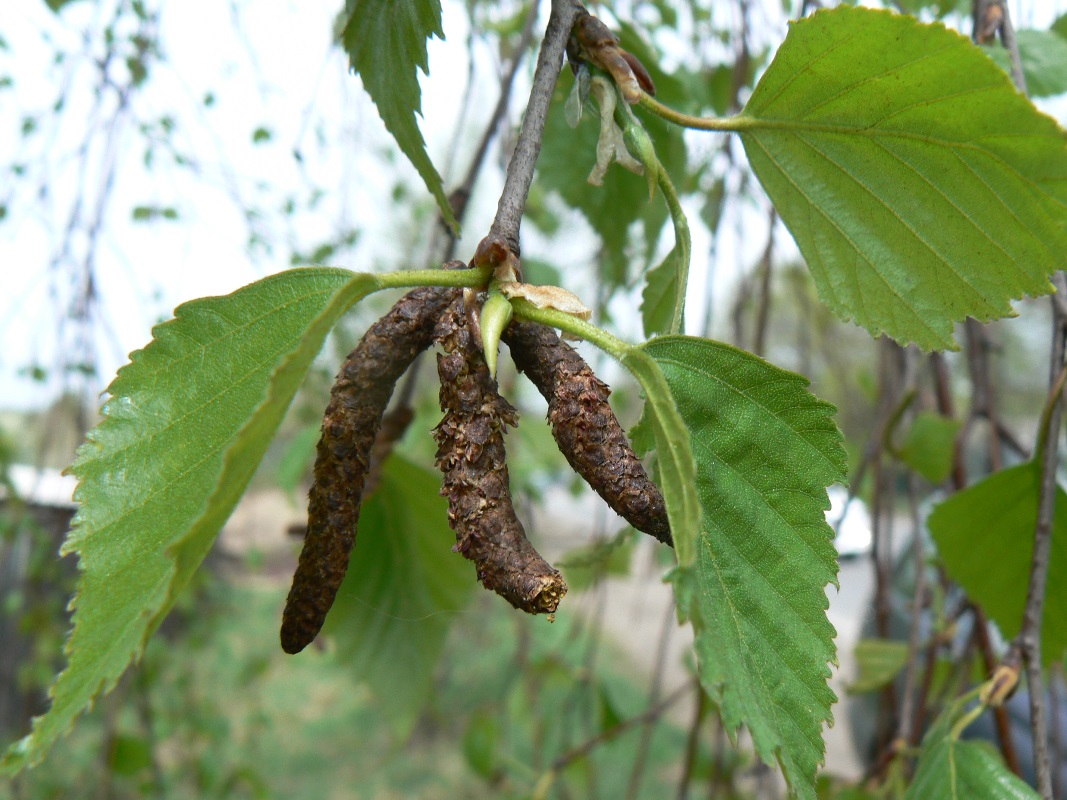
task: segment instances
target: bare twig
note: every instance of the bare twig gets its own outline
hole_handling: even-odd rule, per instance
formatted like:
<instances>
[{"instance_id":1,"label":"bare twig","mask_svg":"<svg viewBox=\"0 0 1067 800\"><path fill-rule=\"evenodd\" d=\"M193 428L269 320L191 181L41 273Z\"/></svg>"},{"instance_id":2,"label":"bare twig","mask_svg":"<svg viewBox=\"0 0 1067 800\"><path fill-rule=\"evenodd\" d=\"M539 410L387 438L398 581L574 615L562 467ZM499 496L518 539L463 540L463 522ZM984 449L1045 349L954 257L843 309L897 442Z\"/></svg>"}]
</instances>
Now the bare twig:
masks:
<instances>
[{"instance_id":1,"label":"bare twig","mask_svg":"<svg viewBox=\"0 0 1067 800\"><path fill-rule=\"evenodd\" d=\"M1064 681L1063 663L1052 665L1049 683L1049 697L1051 726L1052 764L1057 765L1053 770L1052 779L1054 797L1067 797L1067 787L1063 787L1063 770L1060 765L1064 764L1065 752L1062 725L1062 706L1063 698L1060 697L1060 689Z\"/></svg>"},{"instance_id":2,"label":"bare twig","mask_svg":"<svg viewBox=\"0 0 1067 800\"><path fill-rule=\"evenodd\" d=\"M691 683L687 683L673 692L653 707L638 715L624 720L563 754L554 761L549 771L541 780L533 793L533 797L542 798L546 796L557 775L572 764L586 757L599 746L611 741L635 726L658 719L664 712L691 691L693 687Z\"/></svg>"},{"instance_id":3,"label":"bare twig","mask_svg":"<svg viewBox=\"0 0 1067 800\"><path fill-rule=\"evenodd\" d=\"M1005 763L1017 776L1022 774L1018 756L1011 733L1011 723L1006 706L1002 704L993 708L994 722ZM973 604L972 611L974 618L974 638L987 676L992 676L997 666L989 631L988 621L983 610L977 604Z\"/></svg>"},{"instance_id":4,"label":"bare twig","mask_svg":"<svg viewBox=\"0 0 1067 800\"><path fill-rule=\"evenodd\" d=\"M1028 592L1021 630L1016 645L1021 652L1025 666L1029 691L1031 726L1034 749L1034 767L1038 791L1045 800L1052 800L1051 766L1048 742L1048 728L1041 660L1041 629L1051 547L1051 537L1057 487L1056 472L1058 453L1058 440L1063 408L1063 386L1067 371L1064 365L1065 336L1067 322L1053 305L1053 321L1052 364L1060 369L1054 381L1041 431L1037 457L1041 468L1041 478Z\"/></svg>"},{"instance_id":5,"label":"bare twig","mask_svg":"<svg viewBox=\"0 0 1067 800\"><path fill-rule=\"evenodd\" d=\"M918 506L914 474L910 470L907 474L907 494L913 526L912 546L915 572L915 580L913 593L908 648L908 656L897 731L897 746L906 746L910 742L915 705L915 693L918 665L923 612L926 606L927 586L925 544L922 533L922 523Z\"/></svg>"},{"instance_id":6,"label":"bare twig","mask_svg":"<svg viewBox=\"0 0 1067 800\"><path fill-rule=\"evenodd\" d=\"M518 42L507 69L501 79L500 92L498 100L462 182L451 194L450 199L457 220L462 222L473 187L484 163L489 146L496 135L507 112L515 77L532 40L539 4L534 0ZM448 228L448 241L443 261L452 260L457 239L452 231Z\"/></svg>"},{"instance_id":7,"label":"bare twig","mask_svg":"<svg viewBox=\"0 0 1067 800\"><path fill-rule=\"evenodd\" d=\"M944 417L955 418L955 410L950 388L948 366L941 353L933 353L930 358L935 380L938 412ZM1012 737L1007 710L1002 704L993 708L994 721L1004 762L1017 775L1021 774L1018 757ZM986 675L992 675L997 661L989 634L987 618L979 605L973 603L974 633L973 638L983 662ZM927 655L926 672L913 722L911 743L916 746L921 739L936 658L936 647L932 646ZM963 456L963 444L976 414L975 403L954 445L953 466L950 483L954 492L962 491L966 484L966 473ZM990 398L992 388L989 379L988 360L982 361L982 368L977 370L978 362L969 358L974 395L980 392ZM994 429L992 438L999 443L1001 439L1012 447L1014 438L991 410L991 402L984 411ZM972 348L980 341L987 344L987 339L972 334L968 328L968 347ZM948 585L948 578L940 566L939 579L944 588ZM976 388L979 374L984 375L986 383L984 389ZM988 357L988 347L984 351Z\"/></svg>"},{"instance_id":8,"label":"bare twig","mask_svg":"<svg viewBox=\"0 0 1067 800\"><path fill-rule=\"evenodd\" d=\"M765 355L765 345L771 302L771 289L773 266L773 253L775 238L775 225L777 217L776 209L772 206L769 213L767 242L760 263L760 293L756 317L753 353L761 356Z\"/></svg>"},{"instance_id":9,"label":"bare twig","mask_svg":"<svg viewBox=\"0 0 1067 800\"><path fill-rule=\"evenodd\" d=\"M661 695L670 637L677 624L675 621L676 611L673 603L669 602L657 646L657 655L649 695L649 710L656 708ZM642 778L654 728L655 716L645 720L642 725L642 735L634 760L626 795L628 800L638 797Z\"/></svg>"},{"instance_id":10,"label":"bare twig","mask_svg":"<svg viewBox=\"0 0 1067 800\"><path fill-rule=\"evenodd\" d=\"M1024 94L1028 93L1025 77L1021 63L1021 57L1007 3L1005 1L1002 5L1002 18L1000 28L1001 39L1010 56L1012 78L1018 90Z\"/></svg>"},{"instance_id":11,"label":"bare twig","mask_svg":"<svg viewBox=\"0 0 1067 800\"><path fill-rule=\"evenodd\" d=\"M700 733L706 717L708 708L708 700L706 692L699 685L696 680L697 701L687 738L684 763L677 796L679 800L686 800L689 795L689 787L693 779L696 766Z\"/></svg>"},{"instance_id":12,"label":"bare twig","mask_svg":"<svg viewBox=\"0 0 1067 800\"><path fill-rule=\"evenodd\" d=\"M499 199L496 216L490 230L490 237L503 240L514 254L520 254L519 233L520 225L539 152L549 106L562 64L566 43L581 6L576 0L552 0L552 9L536 66L530 97L515 151L509 164L503 190Z\"/></svg>"}]
</instances>

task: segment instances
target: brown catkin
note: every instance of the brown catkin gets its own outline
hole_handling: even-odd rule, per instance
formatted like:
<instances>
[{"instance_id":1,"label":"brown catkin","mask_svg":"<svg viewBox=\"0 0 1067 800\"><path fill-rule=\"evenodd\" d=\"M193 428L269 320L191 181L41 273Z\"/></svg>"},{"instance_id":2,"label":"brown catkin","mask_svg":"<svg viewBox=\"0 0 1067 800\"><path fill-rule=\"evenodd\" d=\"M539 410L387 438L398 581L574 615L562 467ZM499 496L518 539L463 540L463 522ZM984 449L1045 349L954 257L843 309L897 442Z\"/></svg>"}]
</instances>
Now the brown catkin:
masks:
<instances>
[{"instance_id":1,"label":"brown catkin","mask_svg":"<svg viewBox=\"0 0 1067 800\"><path fill-rule=\"evenodd\" d=\"M560 573L541 558L528 540L512 505L503 436L506 425L517 425L517 411L499 395L464 312L462 300L456 300L440 320L436 337L445 352L437 357L441 384L440 402L444 417L433 433L438 446L437 462L444 475L442 493L449 500L449 523L458 535L454 549L475 563L480 582L509 601L514 607L532 613L553 613L568 589Z\"/></svg>"},{"instance_id":2,"label":"brown catkin","mask_svg":"<svg viewBox=\"0 0 1067 800\"><path fill-rule=\"evenodd\" d=\"M584 359L549 328L529 322L513 322L503 334L517 368L531 380L549 403L548 416L557 445L573 469L619 514L637 529L667 544L673 544L662 494L646 473L608 402L610 389L598 379Z\"/></svg>"},{"instance_id":3,"label":"brown catkin","mask_svg":"<svg viewBox=\"0 0 1067 800\"><path fill-rule=\"evenodd\" d=\"M309 499L308 528L284 611L280 637L284 652L295 654L308 645L318 634L346 573L355 538L365 481L371 460L371 452L396 382L418 355L432 344L435 322L459 291L454 289L426 288L412 291L400 299L387 314L371 327L342 365L324 415ZM454 268L466 266L456 261Z\"/></svg>"}]
</instances>

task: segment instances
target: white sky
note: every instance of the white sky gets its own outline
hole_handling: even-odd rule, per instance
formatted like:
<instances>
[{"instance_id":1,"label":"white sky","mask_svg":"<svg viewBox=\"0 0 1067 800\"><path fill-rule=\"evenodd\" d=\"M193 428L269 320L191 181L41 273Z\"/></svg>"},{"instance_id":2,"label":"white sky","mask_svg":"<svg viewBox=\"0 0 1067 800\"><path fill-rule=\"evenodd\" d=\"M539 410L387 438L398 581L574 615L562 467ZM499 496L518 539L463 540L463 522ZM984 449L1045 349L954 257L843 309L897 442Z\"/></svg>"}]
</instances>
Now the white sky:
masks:
<instances>
[{"instance_id":1,"label":"white sky","mask_svg":"<svg viewBox=\"0 0 1067 800\"><path fill-rule=\"evenodd\" d=\"M421 183L399 152L391 166L380 157L393 146L357 79L347 74L345 55L329 45L335 4L251 0L239 3L188 0L162 3L161 31L164 56L134 104L136 120L145 123L170 113L178 120L174 140L182 151L202 159L197 175L169 165L161 149L153 172L142 168L143 140L129 124L115 136L118 168L108 215L97 246L94 272L103 307L91 334L102 374L93 386L100 391L131 351L149 342L151 325L169 316L174 306L193 297L224 293L289 266L290 243L307 250L348 225L363 230L357 248L338 265L361 270L423 265L426 242L412 240L410 220L396 220L389 199L396 180L407 180L412 194L426 195ZM80 174L77 152L93 114L93 87L98 73L86 65L82 31L99 31L109 3L75 2L57 18L41 0L7 3L0 30L10 49L0 51L0 76L11 75L15 84L0 91L0 167L20 161L29 165L24 180L0 173L0 201L10 206L0 231L0 408L38 407L52 400L63 384L56 370L58 347L70 348L73 325L61 319L70 299L69 270L51 268L74 198L86 187L94 197L107 153L98 137ZM431 44L431 77L423 79L424 130L434 162L443 173L464 171L473 141L451 152L461 92L467 77L466 18L459 1L444 1L447 42ZM710 272L708 233L694 223L692 332L702 331L706 277L713 274L716 303L725 302L738 270L759 257L765 234L720 238L718 267ZM501 177L489 170L467 220L468 239L457 252L466 258L491 221ZM498 58L483 42L474 48L477 72L486 76L475 92L471 124L477 127L496 101ZM268 210L261 224L274 248L247 250L248 228L233 197ZM1020 25L1047 26L1064 1L1031 0L1015 12ZM287 220L278 210L289 194L304 199L313 185L328 191L315 210ZM177 223L132 223L129 214L134 205L174 206L182 217ZM594 239L578 232L567 259L593 268ZM18 131L27 114L40 114L39 133L24 142ZM47 36L73 54L67 65L53 65ZM521 75L513 97L512 120L523 104L529 73ZM49 113L65 80L72 86L62 116ZM18 372L32 363L51 371L47 381L36 382ZM272 129L273 140L253 147L250 134L259 125ZM75 239L71 257L80 264L87 244ZM530 254L544 245L526 225ZM296 147L305 155L303 173L290 154ZM590 283L579 276L568 287L581 293ZM620 333L636 340L640 327L634 323ZM35 201L32 190L46 186L49 197ZM210 91L216 102L206 109L201 101ZM103 47L94 41L89 47L98 57ZM783 255L793 244L783 235ZM695 222L699 207L687 209Z\"/></svg>"}]
</instances>

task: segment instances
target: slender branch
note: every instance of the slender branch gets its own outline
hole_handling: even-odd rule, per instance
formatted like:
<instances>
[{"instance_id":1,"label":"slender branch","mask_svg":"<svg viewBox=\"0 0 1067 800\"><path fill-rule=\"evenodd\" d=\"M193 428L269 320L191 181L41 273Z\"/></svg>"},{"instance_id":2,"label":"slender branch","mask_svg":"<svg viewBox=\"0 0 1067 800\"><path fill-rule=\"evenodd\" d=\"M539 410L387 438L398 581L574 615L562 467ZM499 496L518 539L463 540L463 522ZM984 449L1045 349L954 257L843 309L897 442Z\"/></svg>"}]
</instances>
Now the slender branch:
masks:
<instances>
[{"instance_id":1,"label":"slender branch","mask_svg":"<svg viewBox=\"0 0 1067 800\"><path fill-rule=\"evenodd\" d=\"M455 212L456 219L462 223L473 188L484 162L490 144L495 137L506 114L514 83L514 79L530 45L538 13L538 2L533 2L514 52L507 69L501 79L500 92L498 100L462 182L450 195L450 200ZM448 262L454 255L454 250L457 240L454 233L448 228L448 241L443 260Z\"/></svg>"},{"instance_id":2,"label":"slender branch","mask_svg":"<svg viewBox=\"0 0 1067 800\"><path fill-rule=\"evenodd\" d=\"M653 707L638 715L624 720L558 757L552 764L550 769L544 774L532 793L533 798L543 798L547 796L557 776L570 765L586 757L599 746L613 740L623 733L640 724L658 719L669 708L694 689L692 683L687 683L673 692Z\"/></svg>"},{"instance_id":3,"label":"slender branch","mask_svg":"<svg viewBox=\"0 0 1067 800\"><path fill-rule=\"evenodd\" d=\"M1062 663L1053 665L1050 676L1049 685L1049 694L1051 727L1052 763L1058 765L1063 765L1065 754L1062 726L1063 719L1060 692L1064 682L1064 672ZM1052 779L1053 783L1053 793L1055 797L1067 797L1067 787L1063 786L1063 770L1058 766L1053 771Z\"/></svg>"},{"instance_id":4,"label":"slender branch","mask_svg":"<svg viewBox=\"0 0 1067 800\"><path fill-rule=\"evenodd\" d=\"M1005 1L1002 5L1003 15L1000 30L1002 42L1009 54L1012 68L1012 78L1018 90L1025 95L1028 91L1024 74L1021 63L1021 57L1012 21L1009 12L1008 5Z\"/></svg>"},{"instance_id":5,"label":"slender branch","mask_svg":"<svg viewBox=\"0 0 1067 800\"><path fill-rule=\"evenodd\" d=\"M516 148L508 167L504 187L499 200L496 216L490 230L490 237L503 239L514 255L520 254L519 231L540 148L549 106L562 64L566 43L581 6L576 0L552 0L552 9L538 58L529 100Z\"/></svg>"},{"instance_id":6,"label":"slender branch","mask_svg":"<svg viewBox=\"0 0 1067 800\"><path fill-rule=\"evenodd\" d=\"M709 703L706 693L697 680L697 702L694 709L694 713L688 734L682 773L677 795L678 800L687 800L689 793L689 787L693 780L698 757L700 734L707 714Z\"/></svg>"},{"instance_id":7,"label":"slender branch","mask_svg":"<svg viewBox=\"0 0 1067 800\"><path fill-rule=\"evenodd\" d=\"M1006 765L1018 776L1022 775L1019 759L1012 736L1011 723L1006 706L1002 704L992 707L993 715L1002 754ZM986 675L992 675L997 667L989 630L989 624L983 609L974 603L971 610L974 617L974 639L985 670Z\"/></svg>"},{"instance_id":8,"label":"slender branch","mask_svg":"<svg viewBox=\"0 0 1067 800\"><path fill-rule=\"evenodd\" d=\"M915 574L908 645L908 656L896 737L897 747L905 747L910 743L916 704L916 686L923 615L927 599L927 583L925 549L925 544L922 533L922 522L916 497L915 474L909 471L906 478L907 484L907 496L913 524L912 547ZM930 645L933 650L937 645Z\"/></svg>"},{"instance_id":9,"label":"slender branch","mask_svg":"<svg viewBox=\"0 0 1067 800\"><path fill-rule=\"evenodd\" d=\"M676 625L675 619L676 611L673 603L668 603L657 646L657 656L649 692L648 711L652 711L657 706L660 699L666 666L670 637ZM638 796L654 729L656 718L650 717L643 721L641 737L634 760L626 795L627 800L632 800Z\"/></svg>"},{"instance_id":10,"label":"slender branch","mask_svg":"<svg viewBox=\"0 0 1067 800\"><path fill-rule=\"evenodd\" d=\"M771 303L771 291L773 264L773 254L775 239L775 225L777 217L777 211L772 204L769 216L769 226L766 244L760 263L760 292L757 310L753 351L756 355L765 356L766 339Z\"/></svg>"},{"instance_id":11,"label":"slender branch","mask_svg":"<svg viewBox=\"0 0 1067 800\"><path fill-rule=\"evenodd\" d=\"M1041 471L1038 507L1027 599L1020 633L1014 645L1021 653L1025 666L1029 691L1031 734L1034 748L1034 762L1037 790L1045 800L1050 800L1053 796L1044 685L1041 660L1041 628L1051 549L1051 536L1057 490L1056 473L1058 458L1058 437L1063 413L1063 387L1067 371L1065 364L1065 347L1067 343L1067 320L1061 307L1052 302L1051 382L1052 387L1042 421L1035 458ZM1063 272L1053 277L1057 290L1063 293L1067 288Z\"/></svg>"}]
</instances>

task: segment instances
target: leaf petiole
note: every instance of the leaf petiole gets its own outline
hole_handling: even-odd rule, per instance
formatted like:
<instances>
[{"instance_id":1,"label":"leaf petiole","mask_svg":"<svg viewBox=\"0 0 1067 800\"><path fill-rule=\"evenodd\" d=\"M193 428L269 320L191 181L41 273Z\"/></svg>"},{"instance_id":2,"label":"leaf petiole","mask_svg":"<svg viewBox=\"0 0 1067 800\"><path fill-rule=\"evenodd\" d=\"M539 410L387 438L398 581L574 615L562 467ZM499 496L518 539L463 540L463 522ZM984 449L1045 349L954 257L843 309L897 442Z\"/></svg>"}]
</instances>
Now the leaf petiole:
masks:
<instances>
[{"instance_id":1,"label":"leaf petiole","mask_svg":"<svg viewBox=\"0 0 1067 800\"><path fill-rule=\"evenodd\" d=\"M719 132L741 132L749 127L749 120L742 115L718 118L697 117L682 113L665 105L646 93L642 93L639 104L648 110L666 120L680 126L692 129Z\"/></svg>"}]
</instances>

